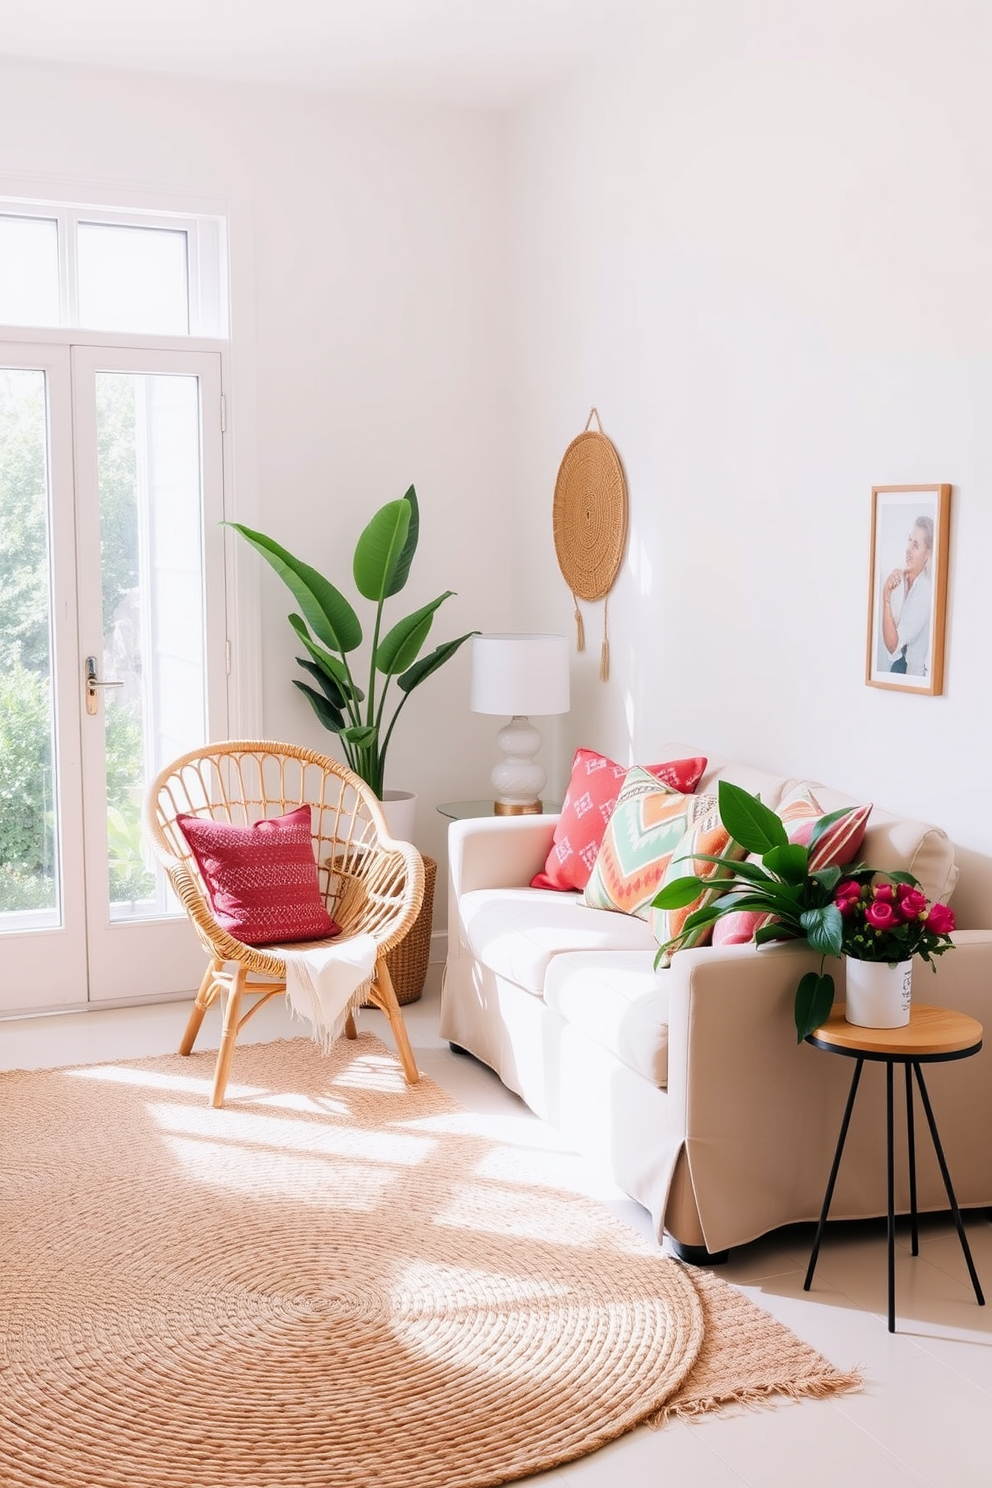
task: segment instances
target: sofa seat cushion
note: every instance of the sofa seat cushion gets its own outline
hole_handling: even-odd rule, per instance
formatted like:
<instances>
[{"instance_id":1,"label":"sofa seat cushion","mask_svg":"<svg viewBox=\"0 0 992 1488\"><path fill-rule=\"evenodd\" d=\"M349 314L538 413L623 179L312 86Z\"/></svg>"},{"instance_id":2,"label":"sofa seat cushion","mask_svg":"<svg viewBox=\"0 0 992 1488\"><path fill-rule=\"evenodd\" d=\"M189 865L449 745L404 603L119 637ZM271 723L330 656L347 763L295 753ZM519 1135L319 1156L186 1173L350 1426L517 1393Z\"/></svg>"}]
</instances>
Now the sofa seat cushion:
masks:
<instances>
[{"instance_id":1,"label":"sofa seat cushion","mask_svg":"<svg viewBox=\"0 0 992 1488\"><path fill-rule=\"evenodd\" d=\"M667 1088L668 1066L669 976L654 971L654 952L641 950L613 951L574 952L555 956L548 967L544 994L547 1005L592 1042L605 1048L620 1062L659 1088Z\"/></svg>"},{"instance_id":2,"label":"sofa seat cushion","mask_svg":"<svg viewBox=\"0 0 992 1488\"><path fill-rule=\"evenodd\" d=\"M585 951L645 951L652 959L657 947L647 924L637 917L605 912L583 905L578 895L531 888L500 888L473 890L461 896L459 906L465 940L474 957L489 969L539 997L543 995L548 966L558 954Z\"/></svg>"}]
</instances>

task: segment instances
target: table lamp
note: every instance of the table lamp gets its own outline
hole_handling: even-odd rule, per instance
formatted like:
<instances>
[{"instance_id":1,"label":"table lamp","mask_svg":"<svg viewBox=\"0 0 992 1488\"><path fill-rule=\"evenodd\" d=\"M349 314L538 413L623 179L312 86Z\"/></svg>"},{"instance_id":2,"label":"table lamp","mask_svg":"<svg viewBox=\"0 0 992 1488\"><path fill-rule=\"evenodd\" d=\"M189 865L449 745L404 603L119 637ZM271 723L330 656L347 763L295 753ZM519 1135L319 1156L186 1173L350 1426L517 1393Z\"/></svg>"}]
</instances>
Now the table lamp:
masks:
<instances>
[{"instance_id":1,"label":"table lamp","mask_svg":"<svg viewBox=\"0 0 992 1488\"><path fill-rule=\"evenodd\" d=\"M471 640L470 709L475 712L507 716L511 719L497 733L497 742L503 756L492 772L495 815L538 814L544 810L540 795L547 781L546 771L535 759L541 744L541 735L528 716L566 713L570 705L568 643L562 635L517 633L478 635Z\"/></svg>"}]
</instances>

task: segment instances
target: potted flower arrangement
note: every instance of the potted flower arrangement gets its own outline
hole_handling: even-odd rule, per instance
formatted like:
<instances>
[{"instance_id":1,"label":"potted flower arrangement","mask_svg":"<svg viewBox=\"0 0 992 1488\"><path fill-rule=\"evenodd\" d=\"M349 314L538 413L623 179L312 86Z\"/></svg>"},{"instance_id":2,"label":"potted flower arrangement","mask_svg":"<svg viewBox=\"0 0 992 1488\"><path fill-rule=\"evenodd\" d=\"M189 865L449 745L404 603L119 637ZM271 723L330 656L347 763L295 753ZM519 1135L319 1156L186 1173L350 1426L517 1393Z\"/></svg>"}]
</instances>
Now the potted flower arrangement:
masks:
<instances>
[{"instance_id":1,"label":"potted flower arrangement","mask_svg":"<svg viewBox=\"0 0 992 1488\"><path fill-rule=\"evenodd\" d=\"M884 873L867 866L810 868L810 860L819 838L844 812L833 812L816 823L807 846L790 843L783 821L756 797L726 781L718 784L719 813L732 838L752 857L746 860L697 855L716 866L719 884L709 881L709 895L686 919L678 935L660 947L657 959L678 949L692 932L710 926L724 915L739 911L757 912L769 917L754 934L756 944L803 939L821 955L820 970L806 973L798 983L794 1001L798 1043L828 1018L834 999L834 980L823 968L826 956L847 956L849 996L853 963L901 967L917 956L929 963L952 946L953 912L944 904L929 902L911 873ZM702 886L698 876L690 875L671 881L654 899L654 906L668 910L683 908L699 900Z\"/></svg>"}]
</instances>

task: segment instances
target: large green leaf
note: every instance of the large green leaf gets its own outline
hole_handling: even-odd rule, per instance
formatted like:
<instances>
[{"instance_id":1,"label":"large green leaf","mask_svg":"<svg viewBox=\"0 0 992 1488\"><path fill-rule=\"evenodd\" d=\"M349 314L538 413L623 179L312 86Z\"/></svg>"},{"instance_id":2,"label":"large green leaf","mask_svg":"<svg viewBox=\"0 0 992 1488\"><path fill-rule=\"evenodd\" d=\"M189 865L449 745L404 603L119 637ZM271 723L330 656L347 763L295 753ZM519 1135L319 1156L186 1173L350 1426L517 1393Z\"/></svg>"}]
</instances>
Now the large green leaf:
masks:
<instances>
[{"instance_id":1,"label":"large green leaf","mask_svg":"<svg viewBox=\"0 0 992 1488\"><path fill-rule=\"evenodd\" d=\"M833 1002L834 984L830 974L820 974L810 971L801 978L796 990L794 1011L797 1034L797 1043L801 1043L810 1034L824 1023L829 1016Z\"/></svg>"},{"instance_id":2,"label":"large green leaf","mask_svg":"<svg viewBox=\"0 0 992 1488\"><path fill-rule=\"evenodd\" d=\"M357 748L366 750L374 746L378 737L378 729L373 725L355 725L341 730L342 738Z\"/></svg>"},{"instance_id":3,"label":"large green leaf","mask_svg":"<svg viewBox=\"0 0 992 1488\"><path fill-rule=\"evenodd\" d=\"M342 733L343 717L339 711L333 707L326 697L298 679L293 679L293 685L299 689L307 698L321 724L330 731L336 733Z\"/></svg>"},{"instance_id":4,"label":"large green leaf","mask_svg":"<svg viewBox=\"0 0 992 1488\"><path fill-rule=\"evenodd\" d=\"M805 910L799 918L811 947L821 953L837 956L841 954L843 926L843 919L839 910L835 904L831 903L822 907Z\"/></svg>"},{"instance_id":5,"label":"large green leaf","mask_svg":"<svg viewBox=\"0 0 992 1488\"><path fill-rule=\"evenodd\" d=\"M787 843L770 849L763 855L762 862L765 867L791 885L802 884L807 877L809 857L806 847L798 844Z\"/></svg>"},{"instance_id":6,"label":"large green leaf","mask_svg":"<svg viewBox=\"0 0 992 1488\"><path fill-rule=\"evenodd\" d=\"M394 584L409 532L412 512L411 503L404 498L388 503L377 511L359 537L353 560L353 575L357 589L363 597L380 605L388 596L396 591Z\"/></svg>"},{"instance_id":7,"label":"large green leaf","mask_svg":"<svg viewBox=\"0 0 992 1488\"><path fill-rule=\"evenodd\" d=\"M846 871L838 867L831 866L811 871L810 879L821 887L828 895L832 895L840 879L847 876Z\"/></svg>"},{"instance_id":8,"label":"large green leaf","mask_svg":"<svg viewBox=\"0 0 992 1488\"><path fill-rule=\"evenodd\" d=\"M661 889L651 902L654 907L665 910L672 910L682 908L691 903L698 897L702 886L698 877L688 876L675 879Z\"/></svg>"},{"instance_id":9,"label":"large green leaf","mask_svg":"<svg viewBox=\"0 0 992 1488\"><path fill-rule=\"evenodd\" d=\"M718 800L721 820L733 839L748 851L762 854L774 847L783 846L788 842L787 832L781 819L755 796L725 780L718 782Z\"/></svg>"},{"instance_id":10,"label":"large green leaf","mask_svg":"<svg viewBox=\"0 0 992 1488\"><path fill-rule=\"evenodd\" d=\"M446 592L395 624L381 641L376 651L375 665L378 670L388 675L395 675L406 670L416 659L430 630L434 614L443 602L452 595L453 591Z\"/></svg>"},{"instance_id":11,"label":"large green leaf","mask_svg":"<svg viewBox=\"0 0 992 1488\"><path fill-rule=\"evenodd\" d=\"M347 703L347 699L337 679L328 675L317 663L302 657L296 657L297 663L314 678L323 694L332 707L342 715L340 720L343 726L344 720L343 710Z\"/></svg>"},{"instance_id":12,"label":"large green leaf","mask_svg":"<svg viewBox=\"0 0 992 1488\"><path fill-rule=\"evenodd\" d=\"M397 684L404 693L409 693L424 680L443 665L459 648L468 639L479 632L471 631L453 640L441 644L431 652L414 663L415 664L397 678Z\"/></svg>"},{"instance_id":13,"label":"large green leaf","mask_svg":"<svg viewBox=\"0 0 992 1488\"><path fill-rule=\"evenodd\" d=\"M419 506L414 486L410 485L403 498L410 506L410 524L405 543L394 572L392 582L385 597L389 597L399 592L406 584L413 558L417 549L419 537Z\"/></svg>"},{"instance_id":14,"label":"large green leaf","mask_svg":"<svg viewBox=\"0 0 992 1488\"><path fill-rule=\"evenodd\" d=\"M316 664L326 676L338 682L344 698L359 702L364 699L364 692L355 684L343 659L329 652L315 643L301 617L292 613L288 618L292 627Z\"/></svg>"},{"instance_id":15,"label":"large green leaf","mask_svg":"<svg viewBox=\"0 0 992 1488\"><path fill-rule=\"evenodd\" d=\"M789 925L777 919L772 923L760 926L754 933L754 943L759 946L768 943L785 941L803 938L801 928Z\"/></svg>"},{"instance_id":16,"label":"large green leaf","mask_svg":"<svg viewBox=\"0 0 992 1488\"><path fill-rule=\"evenodd\" d=\"M224 524L232 527L265 559L288 587L296 600L311 631L325 645L343 654L356 649L362 642L362 629L357 615L348 600L316 570L296 557L272 539L239 523L230 522Z\"/></svg>"}]
</instances>

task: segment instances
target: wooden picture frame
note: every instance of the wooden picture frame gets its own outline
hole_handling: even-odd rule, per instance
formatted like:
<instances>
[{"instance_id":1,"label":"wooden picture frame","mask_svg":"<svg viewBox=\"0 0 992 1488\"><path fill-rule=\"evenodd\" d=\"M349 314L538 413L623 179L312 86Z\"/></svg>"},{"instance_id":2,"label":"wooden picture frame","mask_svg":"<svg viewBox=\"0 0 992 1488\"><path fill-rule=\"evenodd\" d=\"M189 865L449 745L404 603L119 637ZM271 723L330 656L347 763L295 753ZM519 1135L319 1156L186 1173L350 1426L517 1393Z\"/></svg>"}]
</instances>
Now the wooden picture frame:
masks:
<instances>
[{"instance_id":1,"label":"wooden picture frame","mask_svg":"<svg viewBox=\"0 0 992 1488\"><path fill-rule=\"evenodd\" d=\"M942 693L951 484L924 485L872 486L871 544L865 684L892 690L934 695Z\"/></svg>"}]
</instances>

